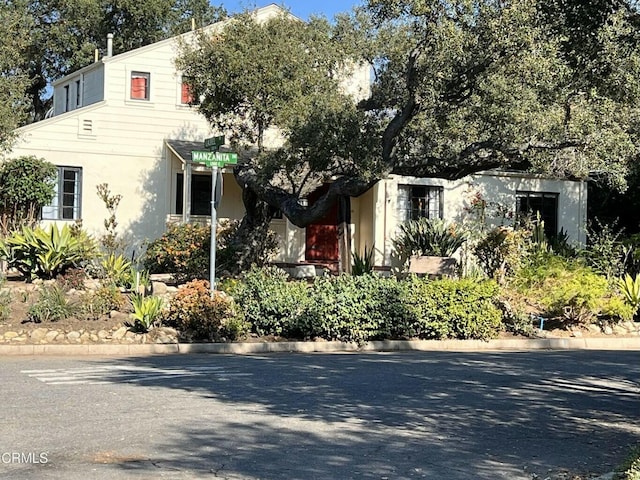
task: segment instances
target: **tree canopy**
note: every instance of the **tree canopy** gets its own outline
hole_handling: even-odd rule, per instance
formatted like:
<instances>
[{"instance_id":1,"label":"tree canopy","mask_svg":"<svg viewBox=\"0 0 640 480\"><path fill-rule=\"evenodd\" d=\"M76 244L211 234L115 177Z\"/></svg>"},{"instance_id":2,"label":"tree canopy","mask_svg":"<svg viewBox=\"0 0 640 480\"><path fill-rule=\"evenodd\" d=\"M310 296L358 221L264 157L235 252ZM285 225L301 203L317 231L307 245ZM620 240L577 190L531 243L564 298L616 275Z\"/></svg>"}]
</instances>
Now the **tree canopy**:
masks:
<instances>
[{"instance_id":1,"label":"tree canopy","mask_svg":"<svg viewBox=\"0 0 640 480\"><path fill-rule=\"evenodd\" d=\"M0 48L0 153L7 150L10 146L14 130L25 120L28 106L23 95L28 84L28 74L20 66L21 53L24 49L28 38L29 19L15 12L0 9L0 36L3 40L2 48Z\"/></svg>"},{"instance_id":2,"label":"tree canopy","mask_svg":"<svg viewBox=\"0 0 640 480\"><path fill-rule=\"evenodd\" d=\"M271 210L279 209L297 226L304 227L320 219L339 196L358 196L390 173L455 179L485 169L517 167L564 177L596 176L618 188L624 188L626 168L637 154L640 81L640 51L636 24L640 18L633 4L616 0L600 0L584 10L578 0L473 0L445 1L371 0L363 7L337 18L334 24L318 18L305 23L286 15L259 23L249 14L237 17L221 31L200 37L195 45L186 46L178 65L191 79L201 102L199 109L219 130L229 133L238 146L257 144L257 150L234 171L244 193L247 224L255 228L257 215L267 221ZM369 95L357 102L343 90L341 79L362 65L370 65L374 75ZM317 202L307 206L301 199L325 181L331 184ZM276 130L284 141L279 148L264 149L264 138Z\"/></svg>"},{"instance_id":3,"label":"tree canopy","mask_svg":"<svg viewBox=\"0 0 640 480\"><path fill-rule=\"evenodd\" d=\"M114 53L120 53L190 30L192 18L199 27L213 22L226 15L224 9L210 6L207 0L121 0L114 1L97 0L7 0L0 5L0 18L19 19L19 25L13 21L15 29L2 36L2 50L9 47L14 52L9 69L2 71L2 82L19 72L29 80L22 92L28 103L28 121L42 120L50 106L50 83L92 62L96 48L104 54L107 33L114 33Z\"/></svg>"}]
</instances>

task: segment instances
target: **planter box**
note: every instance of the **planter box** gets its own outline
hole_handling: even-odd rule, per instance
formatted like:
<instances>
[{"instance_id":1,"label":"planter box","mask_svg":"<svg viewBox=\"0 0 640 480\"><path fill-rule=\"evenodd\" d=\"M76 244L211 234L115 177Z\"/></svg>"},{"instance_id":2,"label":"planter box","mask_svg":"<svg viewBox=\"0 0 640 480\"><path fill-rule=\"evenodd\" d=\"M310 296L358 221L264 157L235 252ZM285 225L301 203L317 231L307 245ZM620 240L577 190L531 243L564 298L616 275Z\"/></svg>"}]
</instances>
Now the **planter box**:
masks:
<instances>
[{"instance_id":1,"label":"planter box","mask_svg":"<svg viewBox=\"0 0 640 480\"><path fill-rule=\"evenodd\" d=\"M411 256L409 263L409 272L412 273L437 276L455 276L457 273L457 262L455 258L449 257L423 256Z\"/></svg>"}]
</instances>

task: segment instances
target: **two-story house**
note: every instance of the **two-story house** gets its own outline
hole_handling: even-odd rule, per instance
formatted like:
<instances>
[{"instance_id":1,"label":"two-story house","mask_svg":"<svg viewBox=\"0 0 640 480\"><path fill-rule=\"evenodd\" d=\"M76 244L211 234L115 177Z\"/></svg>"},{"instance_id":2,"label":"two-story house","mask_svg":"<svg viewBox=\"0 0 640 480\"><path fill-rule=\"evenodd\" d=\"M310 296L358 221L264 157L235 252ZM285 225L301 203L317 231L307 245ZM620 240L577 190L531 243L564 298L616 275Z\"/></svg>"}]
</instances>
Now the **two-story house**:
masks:
<instances>
[{"instance_id":1,"label":"two-story house","mask_svg":"<svg viewBox=\"0 0 640 480\"><path fill-rule=\"evenodd\" d=\"M111 55L111 48L104 58L55 82L53 113L48 119L20 128L12 156L36 155L58 166L58 182L53 203L42 210L43 221L66 222L81 220L90 233L101 233L107 210L95 191L99 184L107 183L112 193L123 195L117 214L120 232L136 247L164 233L168 221L203 221L210 215L211 173L191 161L191 150L202 149L203 140L216 134L195 108L189 105L190 93L174 63L179 47L175 37L117 55ZM382 181L364 195L351 201L351 227L353 248L360 251L366 246L376 248L375 263L379 266L390 265L391 241L401 221L418 216L440 217L461 222L467 217L475 195L479 193L490 202L498 202L511 212L530 209L541 211L551 234L563 228L575 242L585 242L586 186L583 182L551 179L519 173L487 172L456 181L402 177L393 177ZM274 219L272 226L282 242L278 261L293 263L312 261L333 262L337 251L336 219L330 216L325 221L306 229L299 229L284 219ZM243 215L241 191L230 171L224 171L224 191L217 218L241 219ZM355 96L366 95L370 84L369 69L362 69L344 84ZM270 5L254 12L259 19L282 13L281 7ZM221 28L222 22L206 28ZM317 244L316 238L323 238L322 245ZM501 220L488 218L494 224Z\"/></svg>"}]
</instances>

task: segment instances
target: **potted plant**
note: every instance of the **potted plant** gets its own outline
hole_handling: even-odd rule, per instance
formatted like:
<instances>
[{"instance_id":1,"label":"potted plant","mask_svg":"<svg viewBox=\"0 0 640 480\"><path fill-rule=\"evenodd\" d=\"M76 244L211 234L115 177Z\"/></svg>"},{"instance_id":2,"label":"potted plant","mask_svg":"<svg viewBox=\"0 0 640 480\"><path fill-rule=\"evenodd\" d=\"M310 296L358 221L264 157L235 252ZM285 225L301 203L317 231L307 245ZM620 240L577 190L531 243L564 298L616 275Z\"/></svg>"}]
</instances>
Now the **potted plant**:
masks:
<instances>
[{"instance_id":1,"label":"potted plant","mask_svg":"<svg viewBox=\"0 0 640 480\"><path fill-rule=\"evenodd\" d=\"M393 246L399 259L404 265L408 264L410 273L433 275L456 275L457 261L452 256L462 245L467 238L454 223L448 223L440 219L419 218L400 225L400 232L397 238L393 240Z\"/></svg>"}]
</instances>

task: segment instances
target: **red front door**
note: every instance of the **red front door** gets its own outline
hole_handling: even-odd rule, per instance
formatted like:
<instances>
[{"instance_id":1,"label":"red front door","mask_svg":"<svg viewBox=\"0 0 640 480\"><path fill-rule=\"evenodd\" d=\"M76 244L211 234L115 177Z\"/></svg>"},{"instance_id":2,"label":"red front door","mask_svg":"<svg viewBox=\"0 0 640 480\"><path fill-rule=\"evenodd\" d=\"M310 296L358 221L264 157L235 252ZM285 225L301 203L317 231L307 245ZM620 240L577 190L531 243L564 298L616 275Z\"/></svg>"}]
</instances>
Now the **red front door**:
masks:
<instances>
[{"instance_id":1,"label":"red front door","mask_svg":"<svg viewBox=\"0 0 640 480\"><path fill-rule=\"evenodd\" d=\"M326 216L317 222L306 227L306 243L305 258L307 261L330 262L334 262L338 261L339 254L337 221L338 213L337 202L329 211ZM329 187L325 185L308 196L309 205L311 204L323 194L324 194Z\"/></svg>"}]
</instances>

